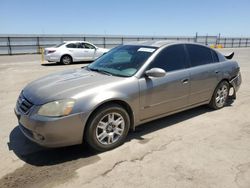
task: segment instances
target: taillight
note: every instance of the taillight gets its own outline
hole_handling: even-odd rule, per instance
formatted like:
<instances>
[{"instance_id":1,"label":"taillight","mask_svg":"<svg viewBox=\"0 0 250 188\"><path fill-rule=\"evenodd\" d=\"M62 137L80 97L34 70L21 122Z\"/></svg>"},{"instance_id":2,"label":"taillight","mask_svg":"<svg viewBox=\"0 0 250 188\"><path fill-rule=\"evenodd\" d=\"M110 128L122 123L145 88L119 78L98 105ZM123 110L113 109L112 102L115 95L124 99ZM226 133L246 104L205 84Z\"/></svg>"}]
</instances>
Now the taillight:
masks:
<instances>
[{"instance_id":1,"label":"taillight","mask_svg":"<svg viewBox=\"0 0 250 188\"><path fill-rule=\"evenodd\" d=\"M49 49L48 54L53 53L57 50L50 50Z\"/></svg>"}]
</instances>

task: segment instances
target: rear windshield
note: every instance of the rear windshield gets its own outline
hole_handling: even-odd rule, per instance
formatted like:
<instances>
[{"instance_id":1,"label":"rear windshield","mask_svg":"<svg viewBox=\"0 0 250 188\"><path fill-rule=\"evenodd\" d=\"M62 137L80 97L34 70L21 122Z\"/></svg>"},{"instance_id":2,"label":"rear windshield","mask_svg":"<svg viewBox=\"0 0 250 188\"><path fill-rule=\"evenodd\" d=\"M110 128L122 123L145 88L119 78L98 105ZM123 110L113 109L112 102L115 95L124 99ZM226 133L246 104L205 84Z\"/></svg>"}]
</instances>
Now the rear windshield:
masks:
<instances>
[{"instance_id":1,"label":"rear windshield","mask_svg":"<svg viewBox=\"0 0 250 188\"><path fill-rule=\"evenodd\" d=\"M55 46L57 48L65 44L66 43L62 43Z\"/></svg>"}]
</instances>

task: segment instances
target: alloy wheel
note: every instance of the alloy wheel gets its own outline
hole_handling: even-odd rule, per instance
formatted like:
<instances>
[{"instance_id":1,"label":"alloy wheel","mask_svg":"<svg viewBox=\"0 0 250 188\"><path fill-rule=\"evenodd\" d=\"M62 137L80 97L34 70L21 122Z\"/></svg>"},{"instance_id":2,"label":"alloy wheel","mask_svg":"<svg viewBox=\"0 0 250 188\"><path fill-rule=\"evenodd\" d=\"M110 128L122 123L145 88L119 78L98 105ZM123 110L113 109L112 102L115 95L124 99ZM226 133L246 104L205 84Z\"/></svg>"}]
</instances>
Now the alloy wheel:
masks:
<instances>
[{"instance_id":1,"label":"alloy wheel","mask_svg":"<svg viewBox=\"0 0 250 188\"><path fill-rule=\"evenodd\" d=\"M223 107L226 102L226 100L228 96L228 87L225 85L223 85L219 88L218 89L216 95L215 100L217 107L221 108L222 107Z\"/></svg>"},{"instance_id":2,"label":"alloy wheel","mask_svg":"<svg viewBox=\"0 0 250 188\"><path fill-rule=\"evenodd\" d=\"M98 124L96 128L96 137L99 143L103 144L104 145L109 145L117 142L122 136L124 132L125 126L125 121L121 114L113 112L108 114L107 114L103 117L101 119L98 123Z\"/></svg>"},{"instance_id":3,"label":"alloy wheel","mask_svg":"<svg viewBox=\"0 0 250 188\"><path fill-rule=\"evenodd\" d=\"M67 56L64 56L62 60L63 64L67 65L71 63L71 57Z\"/></svg>"}]
</instances>

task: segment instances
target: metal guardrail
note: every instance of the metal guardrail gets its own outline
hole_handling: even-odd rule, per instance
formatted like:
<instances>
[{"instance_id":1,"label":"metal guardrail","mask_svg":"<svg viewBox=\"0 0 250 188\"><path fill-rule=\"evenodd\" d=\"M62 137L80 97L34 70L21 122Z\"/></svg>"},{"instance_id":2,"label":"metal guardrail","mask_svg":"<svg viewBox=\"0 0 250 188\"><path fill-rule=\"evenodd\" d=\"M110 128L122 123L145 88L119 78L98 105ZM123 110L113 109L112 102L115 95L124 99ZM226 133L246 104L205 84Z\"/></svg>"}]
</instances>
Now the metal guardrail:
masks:
<instances>
[{"instance_id":1,"label":"metal guardrail","mask_svg":"<svg viewBox=\"0 0 250 188\"><path fill-rule=\"evenodd\" d=\"M79 40L88 41L100 47L108 48L112 48L119 45L129 42L137 41L154 40L177 40L182 41L195 42L215 47L227 48L236 47L250 47L250 38L229 37L213 36L197 36L199 35L188 37L182 37L158 36L160 37L152 36L154 37L148 36L128 36L110 35L106 36L102 35L0 35L0 55L24 54L29 53L37 53L37 54L41 53L41 48L53 46L63 42L64 41L68 41Z\"/></svg>"}]
</instances>

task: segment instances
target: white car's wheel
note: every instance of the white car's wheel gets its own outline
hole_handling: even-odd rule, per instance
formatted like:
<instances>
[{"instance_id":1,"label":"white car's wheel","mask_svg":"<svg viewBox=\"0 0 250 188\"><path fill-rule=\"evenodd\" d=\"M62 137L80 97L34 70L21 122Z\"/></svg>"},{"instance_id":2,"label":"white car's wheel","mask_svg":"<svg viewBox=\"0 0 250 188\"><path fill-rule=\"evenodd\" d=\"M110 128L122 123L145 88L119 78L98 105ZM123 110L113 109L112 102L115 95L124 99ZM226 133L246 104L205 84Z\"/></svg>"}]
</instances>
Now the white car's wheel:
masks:
<instances>
[{"instance_id":1,"label":"white car's wheel","mask_svg":"<svg viewBox=\"0 0 250 188\"><path fill-rule=\"evenodd\" d=\"M69 65L70 64L73 62L72 57L69 55L64 55L61 57L61 61L60 62L65 65Z\"/></svg>"}]
</instances>

